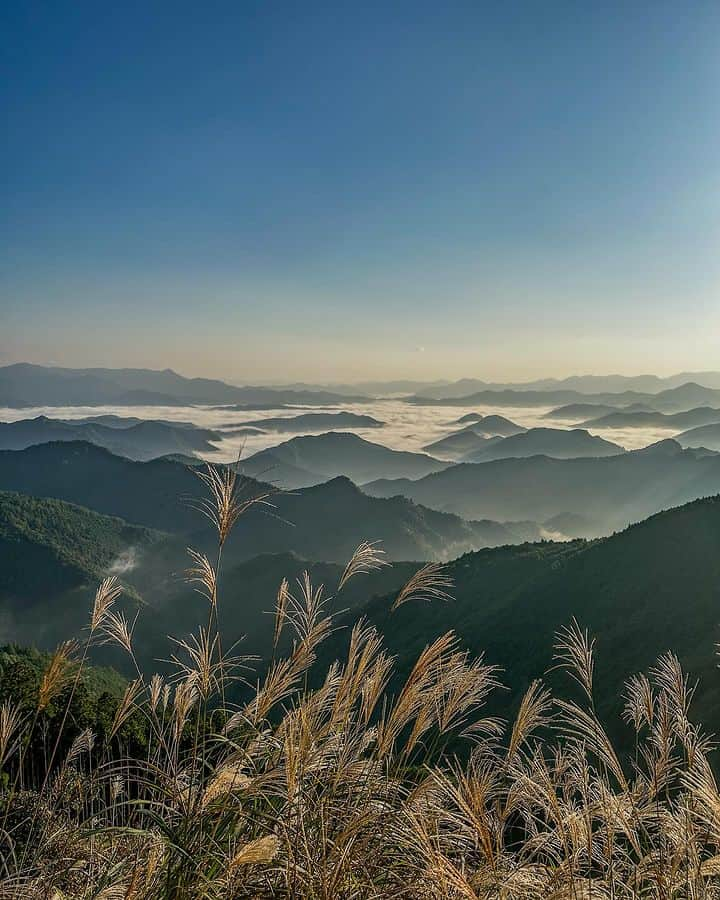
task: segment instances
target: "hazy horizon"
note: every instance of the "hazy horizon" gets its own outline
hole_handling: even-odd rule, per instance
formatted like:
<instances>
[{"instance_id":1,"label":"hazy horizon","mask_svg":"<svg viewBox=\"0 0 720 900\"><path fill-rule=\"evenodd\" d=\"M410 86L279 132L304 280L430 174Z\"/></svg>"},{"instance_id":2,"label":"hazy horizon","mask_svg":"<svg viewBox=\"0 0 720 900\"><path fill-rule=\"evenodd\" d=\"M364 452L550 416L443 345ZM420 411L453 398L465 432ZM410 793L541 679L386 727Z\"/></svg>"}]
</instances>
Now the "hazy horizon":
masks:
<instances>
[{"instance_id":1,"label":"hazy horizon","mask_svg":"<svg viewBox=\"0 0 720 900\"><path fill-rule=\"evenodd\" d=\"M68 363L42 359L14 358L0 351L0 367L27 364L50 368L85 369L135 369L159 372L169 370L185 378L211 378L241 387L253 384L282 387L300 384L323 386L327 387L378 382L407 381L431 384L452 383L463 380L475 380L493 384L521 384L544 380L561 382L571 378L625 378L656 377L663 379L684 375L689 377L720 373L720 361L712 368L686 367L659 371L622 369L602 371L591 371L582 369L562 371L555 375L543 369L534 374L515 377L500 374L493 376L485 372L465 372L453 377L440 374L434 375L424 372L418 376L400 372L384 376L371 371L353 378L324 378L312 379L307 377L285 378L274 377L254 380L235 375L210 374L204 371L190 371L170 365L163 365L155 361L148 365L114 364L100 361L83 364Z\"/></svg>"}]
</instances>

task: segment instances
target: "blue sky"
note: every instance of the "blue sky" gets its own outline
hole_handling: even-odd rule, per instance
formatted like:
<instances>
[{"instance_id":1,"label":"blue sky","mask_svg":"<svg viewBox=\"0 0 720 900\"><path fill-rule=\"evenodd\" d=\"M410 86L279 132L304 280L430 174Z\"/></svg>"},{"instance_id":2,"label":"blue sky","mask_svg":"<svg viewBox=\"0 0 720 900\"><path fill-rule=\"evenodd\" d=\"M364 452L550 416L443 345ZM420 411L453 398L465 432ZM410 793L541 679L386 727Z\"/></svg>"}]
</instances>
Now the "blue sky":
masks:
<instances>
[{"instance_id":1,"label":"blue sky","mask_svg":"<svg viewBox=\"0 0 720 900\"><path fill-rule=\"evenodd\" d=\"M4 5L2 74L5 138L0 145L3 178L0 361L152 366L243 381L352 379L376 376L521 378L584 371L658 371L720 367L720 12L718 3L645 2L363 3L30 3Z\"/></svg>"}]
</instances>

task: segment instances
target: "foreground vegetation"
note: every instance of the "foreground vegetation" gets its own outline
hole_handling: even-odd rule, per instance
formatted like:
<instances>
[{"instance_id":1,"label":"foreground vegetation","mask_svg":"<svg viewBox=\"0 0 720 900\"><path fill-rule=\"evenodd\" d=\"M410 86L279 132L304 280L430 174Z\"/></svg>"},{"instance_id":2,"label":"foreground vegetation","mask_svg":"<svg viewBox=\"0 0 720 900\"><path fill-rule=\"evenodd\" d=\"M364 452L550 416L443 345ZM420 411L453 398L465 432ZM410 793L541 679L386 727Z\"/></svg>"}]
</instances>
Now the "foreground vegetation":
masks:
<instances>
[{"instance_id":1,"label":"foreground vegetation","mask_svg":"<svg viewBox=\"0 0 720 900\"><path fill-rule=\"evenodd\" d=\"M133 626L118 608L120 583L107 578L97 591L84 644L63 644L48 658L8 650L0 659L0 862L0 898L233 898L238 897L349 898L720 898L720 797L709 760L711 741L688 717L693 691L674 656L668 654L626 686L624 716L635 733L635 748L628 757L616 751L595 709L593 643L574 621L557 635L556 666L568 670L570 699L554 699L542 682L531 682L512 723L486 714L487 699L500 688L501 672L463 650L451 632L423 648L400 688L389 690L395 664L374 625L361 621L352 628L346 657L315 672L321 647L335 629L323 589L306 577L279 585L270 660L257 684L252 681L252 663L222 644L222 607L216 589L224 545L239 516L268 497L243 501L231 469L202 473L212 499L202 507L217 529L218 547L213 560L192 551L188 576L207 601L207 619L191 639L172 644L173 675L145 677L137 665L136 679L119 690L113 680L87 667L95 645L119 644L134 667ZM443 569L432 563L413 574L387 613L424 602L443 603L452 587ZM359 546L333 591L339 598L349 582L385 564L378 547Z\"/></svg>"}]
</instances>

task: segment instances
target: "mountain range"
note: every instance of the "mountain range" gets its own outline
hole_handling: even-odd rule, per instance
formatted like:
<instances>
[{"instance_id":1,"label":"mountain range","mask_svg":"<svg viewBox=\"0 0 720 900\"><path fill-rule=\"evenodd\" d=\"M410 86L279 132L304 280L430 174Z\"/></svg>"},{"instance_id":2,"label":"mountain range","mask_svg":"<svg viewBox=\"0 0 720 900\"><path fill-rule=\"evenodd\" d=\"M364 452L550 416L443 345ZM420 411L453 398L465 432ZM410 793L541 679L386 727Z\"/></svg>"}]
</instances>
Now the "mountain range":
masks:
<instances>
[{"instance_id":1,"label":"mountain range","mask_svg":"<svg viewBox=\"0 0 720 900\"><path fill-rule=\"evenodd\" d=\"M443 459L458 461L472 453L503 439L499 436L493 437L486 437L475 432L472 425L424 446L423 450L438 458Z\"/></svg>"},{"instance_id":2,"label":"mountain range","mask_svg":"<svg viewBox=\"0 0 720 900\"><path fill-rule=\"evenodd\" d=\"M677 430L688 429L720 422L720 409L715 409L708 407L700 407L679 413L667 414L655 411L629 410L615 410L598 416L581 423L579 427L588 428L628 428L657 427Z\"/></svg>"},{"instance_id":3,"label":"mountain range","mask_svg":"<svg viewBox=\"0 0 720 900\"><path fill-rule=\"evenodd\" d=\"M368 441L352 433L330 432L315 436L299 436L266 450L262 450L240 463L240 469L244 474L271 482L284 490L310 486L342 474L358 484L382 477L396 477L419 478L444 468L449 464L420 453L393 450Z\"/></svg>"},{"instance_id":4,"label":"mountain range","mask_svg":"<svg viewBox=\"0 0 720 900\"><path fill-rule=\"evenodd\" d=\"M639 403L631 404L621 409L613 405L597 403L573 403L554 408L543 414L544 419L560 419L575 423L579 423L586 419L591 420L615 413L646 412L656 412L646 405Z\"/></svg>"},{"instance_id":5,"label":"mountain range","mask_svg":"<svg viewBox=\"0 0 720 900\"><path fill-rule=\"evenodd\" d=\"M707 388L720 389L720 372L685 372L666 377L654 376L590 375L522 382L491 382L468 377L457 381L385 380L365 381L354 384L303 384L260 386L237 386L215 379L185 377L171 370L91 368L76 369L18 363L0 368L0 405L16 408L35 406L108 405L170 405L221 404L260 408L277 408L286 404L315 406L343 402L360 402L372 397L414 394L422 398L440 400L456 399L483 392L542 393L549 395L565 392L577 395L637 393L651 395L692 382Z\"/></svg>"},{"instance_id":6,"label":"mountain range","mask_svg":"<svg viewBox=\"0 0 720 900\"><path fill-rule=\"evenodd\" d=\"M381 428L385 423L367 415L361 415L345 411L331 413L308 413L295 416L275 417L245 422L233 428L248 427L278 432L300 432L325 431L340 428Z\"/></svg>"},{"instance_id":7,"label":"mountain range","mask_svg":"<svg viewBox=\"0 0 720 900\"><path fill-rule=\"evenodd\" d=\"M675 438L680 445L687 448L704 448L714 451L720 451L720 423L716 423L690 429L679 434Z\"/></svg>"},{"instance_id":8,"label":"mountain range","mask_svg":"<svg viewBox=\"0 0 720 900\"><path fill-rule=\"evenodd\" d=\"M619 445L589 434L587 430L573 429L534 428L523 430L504 438L498 436L489 438L476 433L474 424L424 447L427 452L444 459L471 462L483 462L495 459L526 457L541 454L557 458L569 458L613 455L624 452L624 448Z\"/></svg>"},{"instance_id":9,"label":"mountain range","mask_svg":"<svg viewBox=\"0 0 720 900\"><path fill-rule=\"evenodd\" d=\"M37 406L85 406L108 405L131 406L156 405L233 404L262 406L274 408L287 404L322 405L349 401L360 402L368 398L356 394L350 396L327 391L308 391L248 386L237 387L218 380L201 378L186 378L170 370L88 368L74 369L18 363L0 368L0 406L19 408Z\"/></svg>"},{"instance_id":10,"label":"mountain range","mask_svg":"<svg viewBox=\"0 0 720 900\"><path fill-rule=\"evenodd\" d=\"M322 384L296 383L284 386L292 390L328 390L343 393L360 393L376 397L411 393L427 397L457 397L483 390L517 390L550 391L561 389L568 389L583 393L635 391L653 393L692 381L713 388L720 388L720 372L714 371L683 372L664 377L650 374L631 376L617 374L603 375L576 375L563 378L546 378L520 382L507 382L487 381L475 378L465 378L454 381L443 379L428 381L406 379L363 381L351 384L333 382Z\"/></svg>"},{"instance_id":11,"label":"mountain range","mask_svg":"<svg viewBox=\"0 0 720 900\"><path fill-rule=\"evenodd\" d=\"M471 549L538 538L541 529L529 522L503 524L493 521L469 521L431 509L425 509L401 497L389 499L368 497L346 478L336 478L314 487L285 493L249 478L241 481L239 497L246 500L266 495L271 505L255 505L240 518L226 552L235 561L266 552L292 551L306 558L345 561L362 540L381 540L390 559L445 559ZM86 443L59 443L35 446L22 451L0 451L0 490L60 499L152 529L180 536L183 549L190 542L205 550L213 541L207 520L196 510L204 491L201 482L187 466L166 459L143 463L133 462Z\"/></svg>"},{"instance_id":12,"label":"mountain range","mask_svg":"<svg viewBox=\"0 0 720 900\"><path fill-rule=\"evenodd\" d=\"M551 392L561 390L570 390L580 394L619 393L630 391L651 394L678 387L688 382L694 382L709 388L720 389L720 372L709 371L707 372L685 372L665 377L654 375L627 376L623 375L592 375L570 376L562 379L548 378L524 382L489 382L477 379L467 378L452 382L439 382L420 384L416 387L408 386L408 390L421 396L435 399L467 396L472 393L482 391L530 391Z\"/></svg>"},{"instance_id":13,"label":"mountain range","mask_svg":"<svg viewBox=\"0 0 720 900\"><path fill-rule=\"evenodd\" d=\"M586 394L571 389L533 390L483 390L466 395L433 397L416 395L406 398L407 402L417 405L534 407L551 406L555 407L578 403L589 403L607 405L615 407L625 407L639 403L655 410L666 412L682 412L697 406L720 404L720 388L708 388L693 382L688 382L676 387L660 391L655 394L627 390L620 393L609 392Z\"/></svg>"},{"instance_id":14,"label":"mountain range","mask_svg":"<svg viewBox=\"0 0 720 900\"><path fill-rule=\"evenodd\" d=\"M597 535L607 534L669 507L720 492L720 457L697 450L684 450L676 441L669 439L644 449L601 458L553 459L546 456L535 456L525 459L502 459L489 462L458 464L420 479L385 479L364 485L363 490L374 496L403 496L435 509L453 512L467 518L482 518L544 522L556 516L570 514L583 516Z\"/></svg>"},{"instance_id":15,"label":"mountain range","mask_svg":"<svg viewBox=\"0 0 720 900\"><path fill-rule=\"evenodd\" d=\"M466 455L464 459L469 462L484 462L497 459L530 457L538 454L560 459L613 456L625 452L625 448L617 444L589 434L588 430L578 429L567 430L538 427L484 445Z\"/></svg>"},{"instance_id":16,"label":"mountain range","mask_svg":"<svg viewBox=\"0 0 720 900\"><path fill-rule=\"evenodd\" d=\"M196 452L205 452L215 450L214 442L221 440L222 435L216 431L199 428L187 423L177 424L152 420L124 423L120 417L98 417L98 420L88 419L77 422L39 416L33 419L5 423L0 421L0 450L19 450L33 445L55 441L87 441L129 458L137 460L146 460L170 454L186 454L191 456ZM112 424L103 424L110 419Z\"/></svg>"}]
</instances>

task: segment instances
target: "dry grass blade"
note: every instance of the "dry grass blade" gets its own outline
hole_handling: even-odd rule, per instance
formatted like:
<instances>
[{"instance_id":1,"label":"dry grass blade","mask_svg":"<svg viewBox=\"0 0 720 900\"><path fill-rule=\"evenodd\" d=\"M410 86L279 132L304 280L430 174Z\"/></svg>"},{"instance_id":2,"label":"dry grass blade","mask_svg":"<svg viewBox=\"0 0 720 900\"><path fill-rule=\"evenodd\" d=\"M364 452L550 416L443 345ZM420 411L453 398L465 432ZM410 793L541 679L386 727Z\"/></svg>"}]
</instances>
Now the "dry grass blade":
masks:
<instances>
[{"instance_id":1,"label":"dry grass blade","mask_svg":"<svg viewBox=\"0 0 720 900\"><path fill-rule=\"evenodd\" d=\"M209 497L189 502L212 522L217 531L220 546L222 547L239 517L254 505L273 506L268 500L274 492L251 493L255 489L254 482L239 475L237 470L237 466L215 466L208 463L205 471L193 470L209 491ZM243 488L247 493L246 497L241 496Z\"/></svg>"},{"instance_id":2,"label":"dry grass blade","mask_svg":"<svg viewBox=\"0 0 720 900\"><path fill-rule=\"evenodd\" d=\"M218 799L234 792L247 789L252 782L245 769L246 763L242 762L228 762L219 767L203 792L202 805L206 806Z\"/></svg>"},{"instance_id":3,"label":"dry grass blade","mask_svg":"<svg viewBox=\"0 0 720 900\"><path fill-rule=\"evenodd\" d=\"M555 657L558 661L557 667L567 669L572 677L582 688L588 699L592 703L593 697L594 651L595 639L590 640L587 630L582 631L574 617L570 625L559 630L554 647L555 651Z\"/></svg>"},{"instance_id":4,"label":"dry grass blade","mask_svg":"<svg viewBox=\"0 0 720 900\"><path fill-rule=\"evenodd\" d=\"M102 642L103 644L116 643L122 647L128 654L132 655L132 628L123 611L116 613L111 611L105 613L101 626L101 631L104 636Z\"/></svg>"},{"instance_id":5,"label":"dry grass blade","mask_svg":"<svg viewBox=\"0 0 720 900\"><path fill-rule=\"evenodd\" d=\"M143 686L141 679L136 679L128 684L125 691L122 699L116 710L113 722L109 732L109 740L113 738L135 709L135 702Z\"/></svg>"},{"instance_id":6,"label":"dry grass blade","mask_svg":"<svg viewBox=\"0 0 720 900\"><path fill-rule=\"evenodd\" d=\"M240 866L244 866L270 863L275 857L279 849L279 839L274 835L267 835L249 842L241 847L231 858L228 865L231 874Z\"/></svg>"},{"instance_id":7,"label":"dry grass blade","mask_svg":"<svg viewBox=\"0 0 720 900\"><path fill-rule=\"evenodd\" d=\"M373 542L362 542L355 550L342 575L338 585L338 591L342 590L346 583L355 575L368 573L390 565L384 557L386 552L378 547L379 541Z\"/></svg>"},{"instance_id":8,"label":"dry grass blade","mask_svg":"<svg viewBox=\"0 0 720 900\"><path fill-rule=\"evenodd\" d=\"M285 621L287 608L290 597L289 586L287 579L283 578L277 593L276 601L274 631L273 634L273 652L275 652L283 626Z\"/></svg>"},{"instance_id":9,"label":"dry grass blade","mask_svg":"<svg viewBox=\"0 0 720 900\"><path fill-rule=\"evenodd\" d=\"M107 612L114 604L122 593L122 587L114 575L104 579L96 591L90 625L91 632L93 632L102 624L104 617Z\"/></svg>"},{"instance_id":10,"label":"dry grass blade","mask_svg":"<svg viewBox=\"0 0 720 900\"><path fill-rule=\"evenodd\" d=\"M217 603L217 576L214 568L206 556L198 552L191 548L186 549L194 564L193 566L186 570L186 579L189 583L199 585L196 589L214 608Z\"/></svg>"},{"instance_id":11,"label":"dry grass blade","mask_svg":"<svg viewBox=\"0 0 720 900\"><path fill-rule=\"evenodd\" d=\"M38 711L44 710L63 688L68 680L71 663L77 651L77 643L71 640L61 643L54 652L41 678L38 694Z\"/></svg>"},{"instance_id":12,"label":"dry grass blade","mask_svg":"<svg viewBox=\"0 0 720 900\"><path fill-rule=\"evenodd\" d=\"M85 728L74 740L66 758L66 765L70 766L84 753L90 753L94 745L95 737L90 728Z\"/></svg>"},{"instance_id":13,"label":"dry grass blade","mask_svg":"<svg viewBox=\"0 0 720 900\"><path fill-rule=\"evenodd\" d=\"M391 608L391 612L408 602L413 601L431 602L436 600L447 601L452 598L448 592L453 586L453 579L446 574L442 565L437 563L428 563L414 574L400 591Z\"/></svg>"},{"instance_id":14,"label":"dry grass blade","mask_svg":"<svg viewBox=\"0 0 720 900\"><path fill-rule=\"evenodd\" d=\"M551 720L548 714L551 704L551 693L538 679L531 683L522 700L512 730L507 755L508 759L512 760L520 748L535 730L547 724Z\"/></svg>"},{"instance_id":15,"label":"dry grass blade","mask_svg":"<svg viewBox=\"0 0 720 900\"><path fill-rule=\"evenodd\" d=\"M19 705L5 701L0 708L0 770L16 751L20 745L21 737L20 730L24 722L24 715Z\"/></svg>"}]
</instances>

